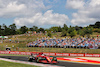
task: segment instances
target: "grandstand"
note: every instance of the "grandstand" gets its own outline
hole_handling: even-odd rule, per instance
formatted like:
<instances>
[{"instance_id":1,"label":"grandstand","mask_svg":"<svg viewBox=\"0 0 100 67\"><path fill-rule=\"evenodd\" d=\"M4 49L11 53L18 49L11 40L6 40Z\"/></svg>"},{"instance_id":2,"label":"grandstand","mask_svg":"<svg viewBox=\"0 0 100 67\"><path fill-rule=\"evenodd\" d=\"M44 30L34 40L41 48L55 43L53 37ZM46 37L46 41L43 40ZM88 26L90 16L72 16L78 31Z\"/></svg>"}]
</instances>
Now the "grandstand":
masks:
<instances>
[{"instance_id":1,"label":"grandstand","mask_svg":"<svg viewBox=\"0 0 100 67\"><path fill-rule=\"evenodd\" d=\"M27 44L26 43L27 47L52 47L55 48L53 47L60 48L80 48L93 49L99 49L100 47L100 39L98 38L72 38L58 39L50 39L43 38L39 39L35 41L31 42Z\"/></svg>"}]
</instances>

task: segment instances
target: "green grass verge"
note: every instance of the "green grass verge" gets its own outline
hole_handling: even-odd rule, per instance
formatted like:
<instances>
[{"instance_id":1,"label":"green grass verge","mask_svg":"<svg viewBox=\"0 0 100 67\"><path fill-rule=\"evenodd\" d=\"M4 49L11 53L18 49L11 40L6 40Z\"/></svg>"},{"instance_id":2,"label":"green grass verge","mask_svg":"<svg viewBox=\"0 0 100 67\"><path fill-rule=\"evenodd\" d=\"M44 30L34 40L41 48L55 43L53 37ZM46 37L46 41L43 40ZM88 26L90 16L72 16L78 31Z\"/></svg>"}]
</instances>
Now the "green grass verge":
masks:
<instances>
[{"instance_id":1,"label":"green grass verge","mask_svg":"<svg viewBox=\"0 0 100 67\"><path fill-rule=\"evenodd\" d=\"M100 54L100 49L89 49L79 48L81 49L77 48L46 48L32 47L27 47L25 48L20 48L19 51L24 51L33 52L31 51L36 52L48 52L61 53L85 53L96 54Z\"/></svg>"},{"instance_id":2,"label":"green grass verge","mask_svg":"<svg viewBox=\"0 0 100 67\"><path fill-rule=\"evenodd\" d=\"M21 47L16 51L20 51L31 52L48 52L61 53L85 53L96 54L100 54L100 49L91 49L77 48L47 48L33 47ZM15 51L15 49L11 49L11 51Z\"/></svg>"},{"instance_id":3,"label":"green grass verge","mask_svg":"<svg viewBox=\"0 0 100 67\"><path fill-rule=\"evenodd\" d=\"M39 67L37 66L30 65L18 63L9 62L0 60L0 67Z\"/></svg>"}]
</instances>

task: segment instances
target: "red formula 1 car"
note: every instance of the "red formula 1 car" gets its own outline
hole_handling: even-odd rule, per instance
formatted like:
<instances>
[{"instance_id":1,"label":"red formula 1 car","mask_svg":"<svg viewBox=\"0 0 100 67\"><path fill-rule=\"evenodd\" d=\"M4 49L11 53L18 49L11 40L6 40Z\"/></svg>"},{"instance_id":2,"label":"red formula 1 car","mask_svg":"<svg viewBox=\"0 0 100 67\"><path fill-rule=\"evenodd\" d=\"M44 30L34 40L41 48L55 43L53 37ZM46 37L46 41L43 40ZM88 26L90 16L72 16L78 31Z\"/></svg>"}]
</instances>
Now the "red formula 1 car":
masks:
<instances>
[{"instance_id":1,"label":"red formula 1 car","mask_svg":"<svg viewBox=\"0 0 100 67\"><path fill-rule=\"evenodd\" d=\"M54 56L52 59L46 55L42 53L37 53L39 54L32 54L28 57L29 59L29 61L31 61L35 60L36 62L49 63L58 63L57 60L56 56L55 58Z\"/></svg>"}]
</instances>

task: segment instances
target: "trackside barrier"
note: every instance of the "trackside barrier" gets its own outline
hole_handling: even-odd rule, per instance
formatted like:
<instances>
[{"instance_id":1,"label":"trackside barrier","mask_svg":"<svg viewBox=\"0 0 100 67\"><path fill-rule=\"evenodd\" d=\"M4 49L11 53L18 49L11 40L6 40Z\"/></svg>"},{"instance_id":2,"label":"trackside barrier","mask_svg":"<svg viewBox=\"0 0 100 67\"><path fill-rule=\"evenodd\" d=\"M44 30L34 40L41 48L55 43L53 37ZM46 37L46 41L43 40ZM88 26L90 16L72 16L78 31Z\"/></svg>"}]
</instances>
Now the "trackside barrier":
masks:
<instances>
[{"instance_id":1,"label":"trackside barrier","mask_svg":"<svg viewBox=\"0 0 100 67\"><path fill-rule=\"evenodd\" d=\"M100 54L88 54L76 53L50 53L44 52L44 54L51 56L69 56L82 57L100 57ZM35 54L40 52L24 52L12 51L0 51L0 54L10 54L23 55L30 55L31 53Z\"/></svg>"}]
</instances>

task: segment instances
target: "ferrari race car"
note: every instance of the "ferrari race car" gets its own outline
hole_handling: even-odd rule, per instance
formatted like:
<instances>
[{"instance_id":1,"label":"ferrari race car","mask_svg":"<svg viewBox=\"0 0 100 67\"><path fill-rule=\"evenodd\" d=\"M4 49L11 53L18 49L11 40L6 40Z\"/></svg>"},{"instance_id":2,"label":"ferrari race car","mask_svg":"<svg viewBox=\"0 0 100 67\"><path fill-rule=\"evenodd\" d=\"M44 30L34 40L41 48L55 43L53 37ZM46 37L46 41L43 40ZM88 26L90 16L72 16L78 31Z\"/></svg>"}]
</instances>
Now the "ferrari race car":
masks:
<instances>
[{"instance_id":1,"label":"ferrari race car","mask_svg":"<svg viewBox=\"0 0 100 67\"><path fill-rule=\"evenodd\" d=\"M29 61L33 61L45 63L58 63L57 60L56 56L55 58L54 56L52 59L46 55L42 53L34 54L30 53L32 54L28 57Z\"/></svg>"}]
</instances>

